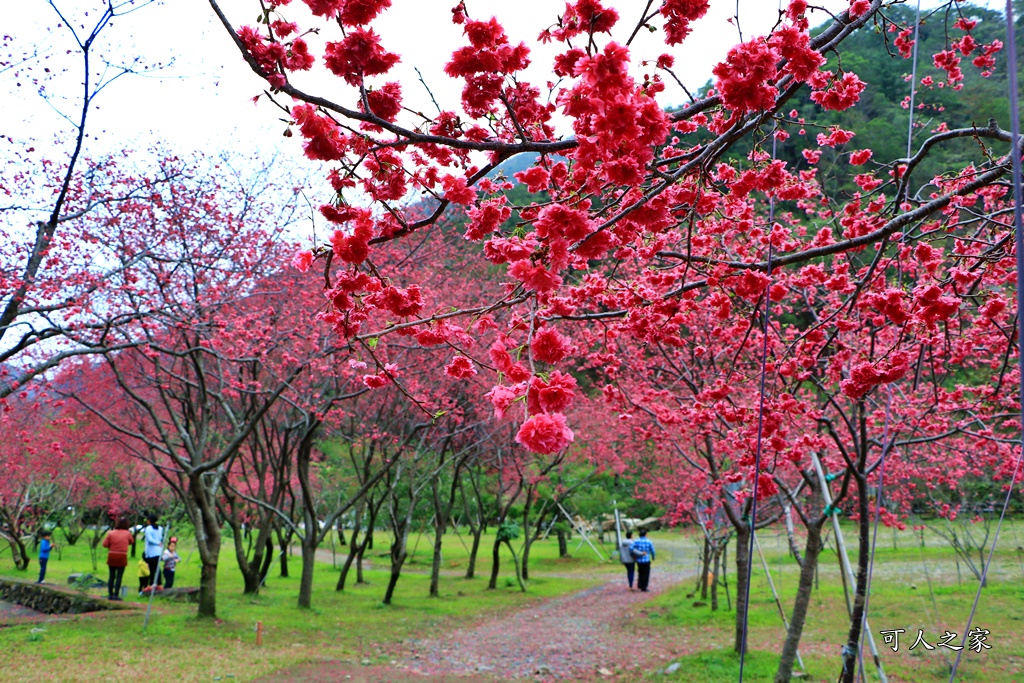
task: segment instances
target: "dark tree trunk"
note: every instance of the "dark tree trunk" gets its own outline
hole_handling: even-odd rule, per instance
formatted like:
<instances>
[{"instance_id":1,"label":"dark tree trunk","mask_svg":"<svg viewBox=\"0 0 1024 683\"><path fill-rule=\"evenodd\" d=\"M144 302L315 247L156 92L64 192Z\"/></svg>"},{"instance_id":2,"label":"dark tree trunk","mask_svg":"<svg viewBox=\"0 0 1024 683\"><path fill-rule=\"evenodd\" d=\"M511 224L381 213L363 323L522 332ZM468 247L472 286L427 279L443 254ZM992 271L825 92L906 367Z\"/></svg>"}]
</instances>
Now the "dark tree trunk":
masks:
<instances>
[{"instance_id":1,"label":"dark tree trunk","mask_svg":"<svg viewBox=\"0 0 1024 683\"><path fill-rule=\"evenodd\" d=\"M442 558L442 544L445 525L444 520L439 520L439 515L435 517L435 530L433 548L430 586L429 593L430 597L439 597L439 581Z\"/></svg>"},{"instance_id":2,"label":"dark tree trunk","mask_svg":"<svg viewBox=\"0 0 1024 683\"><path fill-rule=\"evenodd\" d=\"M720 569L721 559L720 550L716 544L713 551L713 570L711 582L711 607L712 611L717 611L718 607L718 578Z\"/></svg>"},{"instance_id":3,"label":"dark tree trunk","mask_svg":"<svg viewBox=\"0 0 1024 683\"><path fill-rule=\"evenodd\" d=\"M265 541L265 550L260 570L260 582L262 585L269 573L270 568L273 561L274 553L274 546L272 538L268 535Z\"/></svg>"},{"instance_id":4,"label":"dark tree trunk","mask_svg":"<svg viewBox=\"0 0 1024 683\"><path fill-rule=\"evenodd\" d=\"M526 588L521 570L521 566L520 559L517 555L511 543L506 540L505 544L512 554L513 558L517 581L520 588L521 592L526 592Z\"/></svg>"},{"instance_id":5,"label":"dark tree trunk","mask_svg":"<svg viewBox=\"0 0 1024 683\"><path fill-rule=\"evenodd\" d=\"M500 547L501 543L496 537L492 550L492 565L490 578L488 586L489 591L497 588L497 580L500 569Z\"/></svg>"},{"instance_id":6,"label":"dark tree trunk","mask_svg":"<svg viewBox=\"0 0 1024 683\"><path fill-rule=\"evenodd\" d=\"M528 579L528 564L531 546L534 539L531 530L530 514L532 510L532 506L535 490L530 485L527 489L523 510L523 549L521 561L521 578L517 572L517 579L519 579L521 585L523 579Z\"/></svg>"},{"instance_id":7,"label":"dark tree trunk","mask_svg":"<svg viewBox=\"0 0 1024 683\"><path fill-rule=\"evenodd\" d=\"M701 600L707 600L708 596L709 582L709 575L711 570L712 554L712 545L709 538L705 537L704 542L704 547L702 557L702 564L700 584Z\"/></svg>"},{"instance_id":8,"label":"dark tree trunk","mask_svg":"<svg viewBox=\"0 0 1024 683\"><path fill-rule=\"evenodd\" d=\"M820 525L810 525L798 582L798 590L794 603L793 612L780 658L779 666L773 683L790 683L798 649L806 619L812 593L816 566L822 546Z\"/></svg>"},{"instance_id":9,"label":"dark tree trunk","mask_svg":"<svg viewBox=\"0 0 1024 683\"><path fill-rule=\"evenodd\" d=\"M249 549L245 547L240 525L236 523L231 523L236 559L244 583L243 594L254 594L258 592L265 576L264 561L265 550L270 542L270 536L271 532L269 528L260 530L255 545L255 549L251 558L247 555ZM272 546L268 554L272 554Z\"/></svg>"},{"instance_id":10,"label":"dark tree trunk","mask_svg":"<svg viewBox=\"0 0 1024 683\"><path fill-rule=\"evenodd\" d=\"M105 535L109 530L108 526L101 527L97 525L94 528L88 542L92 564L92 568L95 572L98 567L98 560L100 544ZM131 548L134 552L134 543Z\"/></svg>"},{"instance_id":11,"label":"dark tree trunk","mask_svg":"<svg viewBox=\"0 0 1024 683\"><path fill-rule=\"evenodd\" d=\"M401 562L395 563L392 564L388 583L383 601L383 604L388 605L392 604L393 595L400 577L402 566L404 563L404 557Z\"/></svg>"},{"instance_id":12,"label":"dark tree trunk","mask_svg":"<svg viewBox=\"0 0 1024 683\"><path fill-rule=\"evenodd\" d=\"M364 575L364 560L365 552L373 547L373 529L370 527L364 540L361 544L356 559L356 584L367 584Z\"/></svg>"},{"instance_id":13,"label":"dark tree trunk","mask_svg":"<svg viewBox=\"0 0 1024 683\"><path fill-rule=\"evenodd\" d=\"M200 588L198 608L198 617L216 618L216 597L217 575L217 565L203 562L201 568Z\"/></svg>"},{"instance_id":14,"label":"dark tree trunk","mask_svg":"<svg viewBox=\"0 0 1024 683\"><path fill-rule=\"evenodd\" d=\"M853 605L847 642L843 649L843 666L840 678L841 683L853 683L856 674L858 655L866 601L867 570L869 561L870 545L870 519L868 500L868 489L866 477L861 472L854 472L854 478L857 482L858 500L858 560Z\"/></svg>"},{"instance_id":15,"label":"dark tree trunk","mask_svg":"<svg viewBox=\"0 0 1024 683\"><path fill-rule=\"evenodd\" d=\"M318 543L318 528L314 519L312 532L307 521L307 530L301 540L301 549L302 569L299 588L298 603L299 608L311 608L311 599L313 584L313 578L315 566L315 555Z\"/></svg>"},{"instance_id":16,"label":"dark tree trunk","mask_svg":"<svg viewBox=\"0 0 1024 683\"><path fill-rule=\"evenodd\" d=\"M396 536L391 551L391 564L389 580L383 601L384 605L390 605L401 573L402 568L407 557L407 542L408 526L406 525Z\"/></svg>"},{"instance_id":17,"label":"dark tree trunk","mask_svg":"<svg viewBox=\"0 0 1024 683\"><path fill-rule=\"evenodd\" d=\"M749 573L751 531L748 525L744 524L741 529L737 529L737 537L735 547L736 575L736 617L734 650L738 653L742 646L742 640L749 609L748 581Z\"/></svg>"},{"instance_id":18,"label":"dark tree trunk","mask_svg":"<svg viewBox=\"0 0 1024 683\"><path fill-rule=\"evenodd\" d=\"M471 525L470 528L472 536L472 543L471 543L467 569L465 579L473 579L475 576L475 568L479 549L481 542L483 531L482 526Z\"/></svg>"},{"instance_id":19,"label":"dark tree trunk","mask_svg":"<svg viewBox=\"0 0 1024 683\"><path fill-rule=\"evenodd\" d=\"M344 591L348 574L352 565L361 549L361 545L358 541L358 536L361 529L361 523L363 511L361 507L356 512L353 524L352 536L348 546L348 553L340 573L338 581L336 585L336 591Z\"/></svg>"},{"instance_id":20,"label":"dark tree trunk","mask_svg":"<svg viewBox=\"0 0 1024 683\"><path fill-rule=\"evenodd\" d=\"M567 535L564 529L556 528L556 534L558 543L559 555L560 558L565 558L569 556L568 551Z\"/></svg>"},{"instance_id":21,"label":"dark tree trunk","mask_svg":"<svg viewBox=\"0 0 1024 683\"><path fill-rule=\"evenodd\" d=\"M290 543L293 532L289 529L283 531L279 529L277 533L280 556L280 578L289 578L289 569L288 562Z\"/></svg>"},{"instance_id":22,"label":"dark tree trunk","mask_svg":"<svg viewBox=\"0 0 1024 683\"><path fill-rule=\"evenodd\" d=\"M18 538L11 538L7 539L11 549L12 555L16 569L20 571L24 571L28 569L30 560L26 545Z\"/></svg>"},{"instance_id":23,"label":"dark tree trunk","mask_svg":"<svg viewBox=\"0 0 1024 683\"><path fill-rule=\"evenodd\" d=\"M204 618L216 618L216 601L217 571L222 539L220 527L221 520L213 499L215 493L202 474L197 474L190 478L189 499L186 504L196 533L196 542L201 562L200 592L198 602L198 616Z\"/></svg>"}]
</instances>

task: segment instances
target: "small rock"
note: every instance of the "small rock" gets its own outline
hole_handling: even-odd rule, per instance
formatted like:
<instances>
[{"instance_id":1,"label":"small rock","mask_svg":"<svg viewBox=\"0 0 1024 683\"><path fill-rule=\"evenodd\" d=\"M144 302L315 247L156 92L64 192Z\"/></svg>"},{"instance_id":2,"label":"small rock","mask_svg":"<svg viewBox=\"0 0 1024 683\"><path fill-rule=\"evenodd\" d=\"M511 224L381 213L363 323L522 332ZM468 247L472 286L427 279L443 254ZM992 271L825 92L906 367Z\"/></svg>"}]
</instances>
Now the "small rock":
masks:
<instances>
[{"instance_id":1,"label":"small rock","mask_svg":"<svg viewBox=\"0 0 1024 683\"><path fill-rule=\"evenodd\" d=\"M599 676L605 677L609 677L613 675L613 672L606 668L601 667L596 670Z\"/></svg>"},{"instance_id":2,"label":"small rock","mask_svg":"<svg viewBox=\"0 0 1024 683\"><path fill-rule=\"evenodd\" d=\"M368 658L363 658L360 663L364 666L368 666L371 664L371 660Z\"/></svg>"},{"instance_id":3,"label":"small rock","mask_svg":"<svg viewBox=\"0 0 1024 683\"><path fill-rule=\"evenodd\" d=\"M910 588L913 590L916 590L917 588L918 587L914 584L910 584Z\"/></svg>"},{"instance_id":4,"label":"small rock","mask_svg":"<svg viewBox=\"0 0 1024 683\"><path fill-rule=\"evenodd\" d=\"M678 671L681 667L681 662L674 662L667 667L664 672L665 675L670 675Z\"/></svg>"}]
</instances>

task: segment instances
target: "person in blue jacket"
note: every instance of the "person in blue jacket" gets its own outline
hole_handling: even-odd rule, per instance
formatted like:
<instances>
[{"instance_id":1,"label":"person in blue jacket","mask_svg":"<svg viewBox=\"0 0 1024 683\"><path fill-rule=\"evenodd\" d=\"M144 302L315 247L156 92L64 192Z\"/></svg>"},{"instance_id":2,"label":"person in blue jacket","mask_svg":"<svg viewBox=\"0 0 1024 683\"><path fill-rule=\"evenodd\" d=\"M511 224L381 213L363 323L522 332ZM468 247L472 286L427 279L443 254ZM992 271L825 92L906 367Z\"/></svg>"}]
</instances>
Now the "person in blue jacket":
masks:
<instances>
[{"instance_id":1,"label":"person in blue jacket","mask_svg":"<svg viewBox=\"0 0 1024 683\"><path fill-rule=\"evenodd\" d=\"M43 584L47 570L47 566L51 551L56 547L51 542L51 533L44 529L41 533L41 540L39 544L39 563L40 569L37 584Z\"/></svg>"},{"instance_id":2,"label":"person in blue jacket","mask_svg":"<svg viewBox=\"0 0 1024 683\"><path fill-rule=\"evenodd\" d=\"M641 530L639 533L640 538L634 541L631 550L633 555L636 559L637 565L637 582L639 590L647 593L649 581L651 563L655 558L655 551L653 543L647 538L647 530Z\"/></svg>"}]
</instances>

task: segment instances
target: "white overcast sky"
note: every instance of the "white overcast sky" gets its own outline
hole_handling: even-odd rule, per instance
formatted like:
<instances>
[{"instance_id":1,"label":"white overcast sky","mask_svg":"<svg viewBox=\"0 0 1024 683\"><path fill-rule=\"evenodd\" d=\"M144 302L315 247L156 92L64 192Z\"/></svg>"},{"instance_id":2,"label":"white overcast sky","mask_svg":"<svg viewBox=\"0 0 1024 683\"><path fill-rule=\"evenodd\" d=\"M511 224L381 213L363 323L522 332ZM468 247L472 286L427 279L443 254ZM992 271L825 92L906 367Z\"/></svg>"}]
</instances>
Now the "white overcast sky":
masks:
<instances>
[{"instance_id":1,"label":"white overcast sky","mask_svg":"<svg viewBox=\"0 0 1024 683\"><path fill-rule=\"evenodd\" d=\"M252 105L251 98L261 92L261 83L248 69L204 0L167 0L143 8L117 21L103 35L102 54L120 63L136 57L149 64L174 62L151 76L129 76L111 85L99 98L88 128L93 136L88 149L96 155L126 147L140 149L158 141L178 151L231 149L244 153L279 145L293 151L299 148L298 139L285 140L279 112L266 104ZM35 51L48 55L52 70L64 62L72 71L52 78L50 104L40 97L22 70L0 71L0 134L16 141L34 140L43 146L61 129L67 130L54 108L73 113L76 103L52 95L76 96L79 88L79 64L64 55L74 45L45 0L27 0L4 8L0 33L12 36L8 51L17 54ZM449 20L455 0L393 0L393 5L373 24L387 48L402 55L402 62L386 79L402 82L406 105L428 113L434 110L413 69L418 66L443 108L457 110L462 82L447 77L441 69L454 49L465 44L460 28ZM735 24L729 22L738 7L744 39L767 32L777 18L776 0L712 0L710 13L694 24L694 32L683 45L670 48L661 41L661 35L642 32L633 45L634 62L668 52L676 56L676 73L690 90L702 86L711 76L711 69L739 39ZM544 90L558 45L539 46L535 39L543 29L553 24L565 3L552 0L466 0L472 18L497 16L514 44L523 41L533 48L533 63L525 78ZM300 75L294 82L351 106L355 95L337 78ZM617 0L606 3L618 9L622 18L611 36L623 43L628 37L644 4L637 0ZM223 0L222 6L236 26L255 22L258 4L252 0ZM86 22L81 13L96 0L57 0L58 7ZM685 95L672 83L659 99L664 106L685 102ZM300 0L282 9L287 19L302 20L307 16ZM817 2L838 10L848 6L848 0ZM818 11L811 23L823 22L827 17Z\"/></svg>"}]
</instances>

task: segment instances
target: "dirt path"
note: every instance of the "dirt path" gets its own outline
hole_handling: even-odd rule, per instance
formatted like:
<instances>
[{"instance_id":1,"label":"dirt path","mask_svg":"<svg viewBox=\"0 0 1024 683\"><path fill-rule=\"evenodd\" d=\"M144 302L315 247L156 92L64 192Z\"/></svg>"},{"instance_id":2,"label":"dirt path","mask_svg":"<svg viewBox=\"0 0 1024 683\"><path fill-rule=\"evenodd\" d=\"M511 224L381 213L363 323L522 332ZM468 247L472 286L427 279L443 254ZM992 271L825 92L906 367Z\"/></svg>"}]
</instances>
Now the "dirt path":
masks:
<instances>
[{"instance_id":1,"label":"dirt path","mask_svg":"<svg viewBox=\"0 0 1024 683\"><path fill-rule=\"evenodd\" d=\"M361 667L339 662L310 665L262 679L258 683L288 683L301 680L329 683L348 681L395 681L429 683L510 680L558 681L573 680L634 680L636 667L652 668L675 653L677 643L649 637L639 637L626 627L631 617L644 611L646 601L693 572L691 552L683 540L658 542L658 559L653 568L650 593L629 592L623 575L591 589L545 601L495 619L486 619L453 631L384 648L392 660L392 668ZM684 564L690 560L689 573Z\"/></svg>"},{"instance_id":2,"label":"dirt path","mask_svg":"<svg viewBox=\"0 0 1024 683\"><path fill-rule=\"evenodd\" d=\"M404 658L398 660L398 666L413 672L434 676L443 675L489 674L500 679L582 680L598 676L608 677L632 668L642 659L649 667L652 643L643 640L621 627L652 596L677 580L677 575L655 572L650 593L629 592L624 577L585 591L531 606L500 619L489 621L436 638L405 642Z\"/></svg>"}]
</instances>

